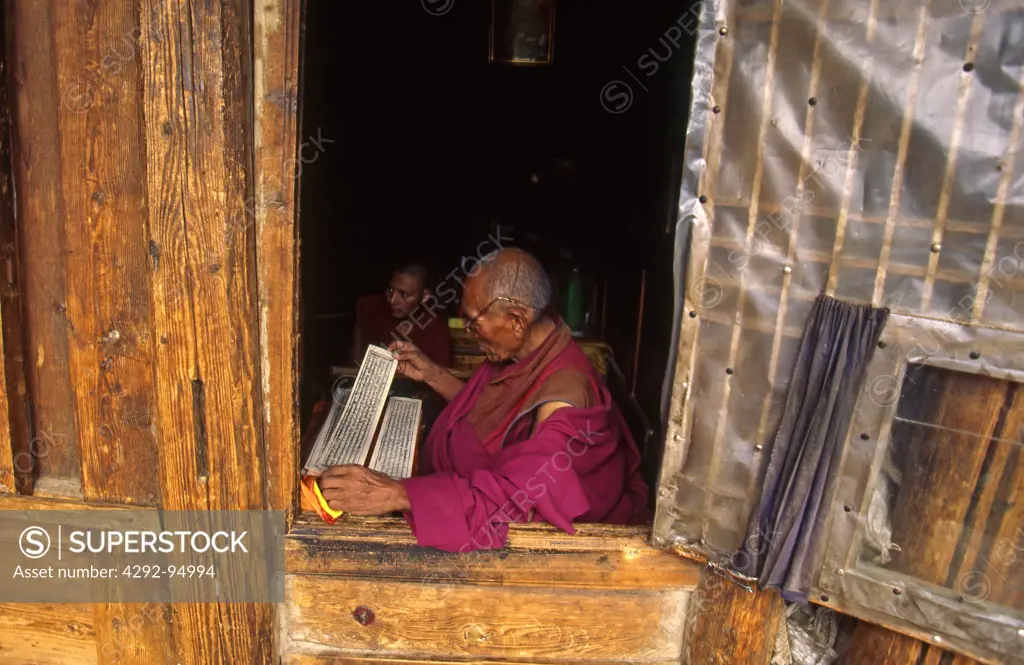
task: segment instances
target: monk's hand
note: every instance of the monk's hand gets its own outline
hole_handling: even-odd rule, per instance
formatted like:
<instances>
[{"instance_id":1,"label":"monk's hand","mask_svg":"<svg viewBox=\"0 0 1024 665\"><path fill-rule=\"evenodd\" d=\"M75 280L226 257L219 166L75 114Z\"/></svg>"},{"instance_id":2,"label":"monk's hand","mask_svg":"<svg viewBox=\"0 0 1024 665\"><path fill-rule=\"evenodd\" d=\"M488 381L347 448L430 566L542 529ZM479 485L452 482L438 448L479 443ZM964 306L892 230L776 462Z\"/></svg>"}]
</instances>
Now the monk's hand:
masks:
<instances>
[{"instance_id":1,"label":"monk's hand","mask_svg":"<svg viewBox=\"0 0 1024 665\"><path fill-rule=\"evenodd\" d=\"M401 375L415 381L425 382L436 366L423 352L410 342L395 341L390 344L388 349L399 362L396 371Z\"/></svg>"},{"instance_id":2,"label":"monk's hand","mask_svg":"<svg viewBox=\"0 0 1024 665\"><path fill-rule=\"evenodd\" d=\"M395 511L404 511L410 509L407 495L401 483L380 472L368 469L360 465L338 465L326 469L317 481L322 495L332 509L356 515L380 515Z\"/></svg>"}]
</instances>

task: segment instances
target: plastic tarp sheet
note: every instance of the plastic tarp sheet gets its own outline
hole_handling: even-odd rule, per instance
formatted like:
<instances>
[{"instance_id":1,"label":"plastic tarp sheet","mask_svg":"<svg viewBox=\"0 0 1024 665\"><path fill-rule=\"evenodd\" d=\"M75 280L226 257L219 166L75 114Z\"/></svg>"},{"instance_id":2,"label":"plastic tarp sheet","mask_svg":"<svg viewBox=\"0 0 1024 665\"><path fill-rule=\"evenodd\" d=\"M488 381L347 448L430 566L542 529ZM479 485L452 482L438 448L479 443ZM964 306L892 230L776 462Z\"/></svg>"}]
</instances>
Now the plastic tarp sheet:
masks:
<instances>
[{"instance_id":1,"label":"plastic tarp sheet","mask_svg":"<svg viewBox=\"0 0 1024 665\"><path fill-rule=\"evenodd\" d=\"M1024 0L704 0L698 29L691 105L677 231L687 244L679 250L675 368L665 387L668 441L659 486L659 509L654 528L654 542L703 552L722 562L741 549L785 402L804 324L818 293L956 327L956 339L970 341L978 330L1008 339L1024 332L1024 157L1020 156L1024 110ZM850 475L843 482L863 486L869 479ZM876 540L886 541L885 523L876 525Z\"/></svg>"}]
</instances>

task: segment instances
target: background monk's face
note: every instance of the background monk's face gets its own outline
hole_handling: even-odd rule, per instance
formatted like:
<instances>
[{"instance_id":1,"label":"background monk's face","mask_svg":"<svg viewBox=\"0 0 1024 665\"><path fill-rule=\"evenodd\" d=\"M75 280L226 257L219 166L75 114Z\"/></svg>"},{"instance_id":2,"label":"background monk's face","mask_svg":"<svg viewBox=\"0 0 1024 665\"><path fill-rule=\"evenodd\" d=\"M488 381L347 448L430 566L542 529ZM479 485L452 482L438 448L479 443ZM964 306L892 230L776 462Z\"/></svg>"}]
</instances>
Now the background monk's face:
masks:
<instances>
[{"instance_id":1,"label":"background monk's face","mask_svg":"<svg viewBox=\"0 0 1024 665\"><path fill-rule=\"evenodd\" d=\"M464 321L472 321L472 334L476 339L479 346L491 362L502 362L512 359L522 346L525 338L525 332L519 324L505 312L504 302L494 302L493 297L489 297L478 287L478 280L470 279L466 284L462 304L462 314Z\"/></svg>"},{"instance_id":2,"label":"background monk's face","mask_svg":"<svg viewBox=\"0 0 1024 665\"><path fill-rule=\"evenodd\" d=\"M385 292L385 297L388 303L392 316L397 319L407 318L411 313L426 297L425 286L419 277L403 273L394 273Z\"/></svg>"}]
</instances>

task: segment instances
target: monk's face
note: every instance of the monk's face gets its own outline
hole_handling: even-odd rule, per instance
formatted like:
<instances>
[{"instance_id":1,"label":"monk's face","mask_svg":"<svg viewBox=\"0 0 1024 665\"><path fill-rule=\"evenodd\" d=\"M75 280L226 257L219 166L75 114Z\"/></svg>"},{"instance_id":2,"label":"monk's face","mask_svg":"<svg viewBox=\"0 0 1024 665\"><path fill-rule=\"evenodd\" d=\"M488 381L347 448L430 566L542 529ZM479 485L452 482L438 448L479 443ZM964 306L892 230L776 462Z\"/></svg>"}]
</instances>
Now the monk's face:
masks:
<instances>
[{"instance_id":1,"label":"monk's face","mask_svg":"<svg viewBox=\"0 0 1024 665\"><path fill-rule=\"evenodd\" d=\"M385 291L385 297L389 306L391 314L395 319L406 319L411 313L426 297L425 286L417 276L396 272L392 277Z\"/></svg>"},{"instance_id":2,"label":"monk's face","mask_svg":"<svg viewBox=\"0 0 1024 665\"><path fill-rule=\"evenodd\" d=\"M522 347L525 337L525 331L521 323L507 312L506 303L489 298L478 286L478 282L472 279L467 281L462 302L462 313L463 321L469 324L471 333L488 359L493 362L502 362L512 359Z\"/></svg>"}]
</instances>

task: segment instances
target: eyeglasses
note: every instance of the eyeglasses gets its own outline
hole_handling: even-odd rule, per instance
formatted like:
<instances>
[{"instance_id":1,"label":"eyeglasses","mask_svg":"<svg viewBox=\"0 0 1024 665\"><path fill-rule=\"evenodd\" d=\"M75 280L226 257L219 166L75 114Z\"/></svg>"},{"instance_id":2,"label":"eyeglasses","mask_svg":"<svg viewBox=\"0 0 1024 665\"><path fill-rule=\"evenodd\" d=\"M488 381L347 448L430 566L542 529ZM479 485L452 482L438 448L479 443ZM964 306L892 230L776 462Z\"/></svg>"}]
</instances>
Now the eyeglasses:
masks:
<instances>
[{"instance_id":1,"label":"eyeglasses","mask_svg":"<svg viewBox=\"0 0 1024 665\"><path fill-rule=\"evenodd\" d=\"M535 310L533 306L515 299L499 296L494 299L486 306L474 317L467 319L463 315L463 325L465 330L471 334L476 334L478 330L478 320L485 315L496 302L501 301L510 303Z\"/></svg>"}]
</instances>

